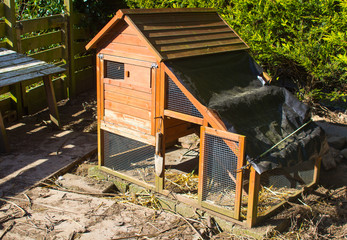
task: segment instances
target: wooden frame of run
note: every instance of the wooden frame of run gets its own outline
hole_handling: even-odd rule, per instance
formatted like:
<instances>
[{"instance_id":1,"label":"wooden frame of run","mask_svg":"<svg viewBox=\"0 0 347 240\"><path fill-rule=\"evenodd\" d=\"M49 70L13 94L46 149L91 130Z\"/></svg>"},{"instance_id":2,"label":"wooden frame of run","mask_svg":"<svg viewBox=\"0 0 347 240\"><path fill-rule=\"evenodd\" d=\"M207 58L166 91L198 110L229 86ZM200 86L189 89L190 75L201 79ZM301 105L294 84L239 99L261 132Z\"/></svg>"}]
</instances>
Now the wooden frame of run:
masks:
<instances>
[{"instance_id":1,"label":"wooden frame of run","mask_svg":"<svg viewBox=\"0 0 347 240\"><path fill-rule=\"evenodd\" d=\"M242 194L242 187L243 171L240 169L245 165L244 154L245 136L244 136L221 130L217 130L206 126L201 126L200 148L199 171L199 179L198 200L200 205L204 207L231 217L235 219L240 220L240 214ZM206 166L205 139L206 134L218 137L222 139L229 147L231 147L229 141L233 141L238 143L237 165L236 174L236 178L231 179L235 182L235 192L234 211L228 211L227 209L204 202L203 198L203 192ZM229 171L229 176L232 176Z\"/></svg>"}]
</instances>

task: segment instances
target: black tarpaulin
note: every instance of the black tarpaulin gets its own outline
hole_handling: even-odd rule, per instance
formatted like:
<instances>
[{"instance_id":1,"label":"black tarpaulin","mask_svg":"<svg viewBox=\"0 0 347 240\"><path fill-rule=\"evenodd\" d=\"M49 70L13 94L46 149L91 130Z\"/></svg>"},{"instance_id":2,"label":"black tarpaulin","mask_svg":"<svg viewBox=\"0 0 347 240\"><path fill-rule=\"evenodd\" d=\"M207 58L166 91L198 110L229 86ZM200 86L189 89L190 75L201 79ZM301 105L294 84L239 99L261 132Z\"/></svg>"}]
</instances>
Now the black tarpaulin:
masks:
<instances>
[{"instance_id":1,"label":"black tarpaulin","mask_svg":"<svg viewBox=\"0 0 347 240\"><path fill-rule=\"evenodd\" d=\"M309 120L309 108L297 100L294 96L284 88L264 85L264 81L261 77L262 69L250 56L246 51L232 52L173 60L165 62L182 84L190 91L197 100L207 107L216 111L230 132L246 135L246 152L248 159L256 159L267 150L304 124ZM323 154L326 150L325 135L317 125L310 123L292 137L287 140L253 164L258 173L276 168L293 166L303 161L312 160Z\"/></svg>"}]
</instances>

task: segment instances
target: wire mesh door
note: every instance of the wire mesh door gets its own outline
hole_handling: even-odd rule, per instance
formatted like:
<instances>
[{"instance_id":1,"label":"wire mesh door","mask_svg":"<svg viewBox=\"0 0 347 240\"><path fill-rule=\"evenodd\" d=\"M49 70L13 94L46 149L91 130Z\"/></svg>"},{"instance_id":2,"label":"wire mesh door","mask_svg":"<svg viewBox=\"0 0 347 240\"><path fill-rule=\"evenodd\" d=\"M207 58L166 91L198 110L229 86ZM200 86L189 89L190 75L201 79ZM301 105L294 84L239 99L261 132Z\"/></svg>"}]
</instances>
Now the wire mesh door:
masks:
<instances>
[{"instance_id":1,"label":"wire mesh door","mask_svg":"<svg viewBox=\"0 0 347 240\"><path fill-rule=\"evenodd\" d=\"M244 147L245 137L243 136L224 131L217 130L212 128L201 126L201 135L199 177L199 202L204 207L231 217L236 219L240 219L240 210L242 191L242 171L241 169L244 164Z\"/></svg>"}]
</instances>

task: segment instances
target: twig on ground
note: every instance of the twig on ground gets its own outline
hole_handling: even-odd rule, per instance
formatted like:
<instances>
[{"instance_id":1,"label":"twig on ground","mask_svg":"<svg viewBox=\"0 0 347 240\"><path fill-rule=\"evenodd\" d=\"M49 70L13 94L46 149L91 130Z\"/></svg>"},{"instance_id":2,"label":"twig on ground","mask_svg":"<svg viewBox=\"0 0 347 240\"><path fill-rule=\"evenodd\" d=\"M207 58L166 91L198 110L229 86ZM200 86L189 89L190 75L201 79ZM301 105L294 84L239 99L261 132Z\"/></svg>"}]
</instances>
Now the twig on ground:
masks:
<instances>
[{"instance_id":1,"label":"twig on ground","mask_svg":"<svg viewBox=\"0 0 347 240\"><path fill-rule=\"evenodd\" d=\"M30 198L27 194L23 193L26 198L28 199L30 205L30 209L32 207L32 203Z\"/></svg>"},{"instance_id":2,"label":"twig on ground","mask_svg":"<svg viewBox=\"0 0 347 240\"><path fill-rule=\"evenodd\" d=\"M0 240L5 236L5 234L11 230L15 223L15 221L13 221L3 232L0 236Z\"/></svg>"},{"instance_id":3,"label":"twig on ground","mask_svg":"<svg viewBox=\"0 0 347 240\"><path fill-rule=\"evenodd\" d=\"M123 237L115 238L110 239L113 240L118 240L127 239L136 238L140 238L144 237L151 238L155 237L161 234L171 230L179 227L183 225L184 223L177 225L172 227L158 232L153 234L148 234L136 235Z\"/></svg>"},{"instance_id":4,"label":"twig on ground","mask_svg":"<svg viewBox=\"0 0 347 240\"><path fill-rule=\"evenodd\" d=\"M187 220L184 216L177 212L170 210L162 209L165 211L167 211L176 215L180 217L194 230L198 235L201 239L204 239L199 231Z\"/></svg>"},{"instance_id":5,"label":"twig on ground","mask_svg":"<svg viewBox=\"0 0 347 240\"><path fill-rule=\"evenodd\" d=\"M10 204L18 208L19 209L23 212L23 216L21 217L28 215L27 211L15 203L5 199L1 198L0 197L0 201L2 201Z\"/></svg>"},{"instance_id":6,"label":"twig on ground","mask_svg":"<svg viewBox=\"0 0 347 240\"><path fill-rule=\"evenodd\" d=\"M41 184L45 185L49 187L58 191L74 193L79 194L95 196L105 197L109 196L110 197L114 197L119 196L119 194L109 193L91 193L87 192L77 191L72 190L60 187L61 186L56 186L42 182Z\"/></svg>"}]
</instances>

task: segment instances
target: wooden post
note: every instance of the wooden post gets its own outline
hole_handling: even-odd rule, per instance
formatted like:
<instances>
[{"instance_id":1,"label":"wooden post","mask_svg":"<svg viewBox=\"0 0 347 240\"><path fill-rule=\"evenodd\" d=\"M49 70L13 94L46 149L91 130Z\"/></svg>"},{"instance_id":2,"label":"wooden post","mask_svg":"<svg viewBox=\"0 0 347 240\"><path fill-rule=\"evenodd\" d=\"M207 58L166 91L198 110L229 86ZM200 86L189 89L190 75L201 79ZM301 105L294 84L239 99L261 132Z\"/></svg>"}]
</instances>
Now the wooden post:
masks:
<instances>
[{"instance_id":1,"label":"wooden post","mask_svg":"<svg viewBox=\"0 0 347 240\"><path fill-rule=\"evenodd\" d=\"M70 70L70 54L69 54L71 50L70 47L71 47L69 43L70 36L69 19L68 15L65 15L64 17L65 19L63 31L62 30L63 37L62 37L64 41L63 43L64 45L64 50L63 54L66 64L66 69L65 76L61 76L61 78L63 82L64 94L64 98L69 98L69 82L71 73ZM63 4L66 6L66 3Z\"/></svg>"},{"instance_id":2,"label":"wooden post","mask_svg":"<svg viewBox=\"0 0 347 240\"><path fill-rule=\"evenodd\" d=\"M57 106L52 80L50 75L48 76L43 77L44 86L46 94L48 106L49 107L50 117L51 121L55 124L60 128L60 120L58 111Z\"/></svg>"},{"instance_id":3,"label":"wooden post","mask_svg":"<svg viewBox=\"0 0 347 240\"><path fill-rule=\"evenodd\" d=\"M16 22L15 1L13 0L4 0L5 8L5 12L4 10L5 16L6 29L5 33L7 38L7 42L10 47L15 51L18 51L18 42L16 26ZM22 84L18 83L11 86L10 87L11 98L13 99L17 113L18 118L20 118L23 114L23 109L22 94L21 85ZM19 37L20 39L20 34Z\"/></svg>"},{"instance_id":4,"label":"wooden post","mask_svg":"<svg viewBox=\"0 0 347 240\"><path fill-rule=\"evenodd\" d=\"M252 166L251 168L249 182L248 202L246 225L246 226L250 228L254 226L256 222L257 218L257 209L258 201L260 186L260 176L255 170Z\"/></svg>"},{"instance_id":5,"label":"wooden post","mask_svg":"<svg viewBox=\"0 0 347 240\"><path fill-rule=\"evenodd\" d=\"M104 164L104 130L101 129L101 120L103 119L104 111L104 99L103 94L104 96L103 89L103 71L104 61L99 56L97 53L96 58L96 76L97 80L96 84L97 94L97 121L98 141L98 162L99 166L103 166Z\"/></svg>"},{"instance_id":6,"label":"wooden post","mask_svg":"<svg viewBox=\"0 0 347 240\"><path fill-rule=\"evenodd\" d=\"M72 0L64 0L64 4L66 9L67 27L67 41L68 61L67 59L69 69L68 70L69 75L68 76L68 94L69 98L71 97L75 97L76 95L76 87L75 70L74 63L75 65L74 56L73 42L74 44L73 37L73 5Z\"/></svg>"},{"instance_id":7,"label":"wooden post","mask_svg":"<svg viewBox=\"0 0 347 240\"><path fill-rule=\"evenodd\" d=\"M235 199L235 205L234 218L238 220L240 220L241 205L242 199L243 178L243 172L242 168L245 164L245 160L244 155L245 157L245 150L244 152L245 146L245 138L244 136L240 136L239 139L240 139L239 144L239 153L237 165L236 180Z\"/></svg>"},{"instance_id":8,"label":"wooden post","mask_svg":"<svg viewBox=\"0 0 347 240\"><path fill-rule=\"evenodd\" d=\"M201 205L202 201L204 200L202 197L203 193L204 181L205 160L205 123L204 126L201 126L200 129L200 144L199 163L199 171L198 190L198 202L201 207ZM205 122L206 124L206 121L204 121Z\"/></svg>"},{"instance_id":9,"label":"wooden post","mask_svg":"<svg viewBox=\"0 0 347 240\"><path fill-rule=\"evenodd\" d=\"M0 135L1 133L0 140L0 152L4 153L5 152L9 152L10 150L8 141L5 127L4 125L2 115L0 110Z\"/></svg>"},{"instance_id":10,"label":"wooden post","mask_svg":"<svg viewBox=\"0 0 347 240\"><path fill-rule=\"evenodd\" d=\"M161 150L161 155L163 158L163 168L162 175L160 176L155 175L155 183L156 191L161 193L165 186L165 144L165 123L164 116L165 100L166 96L165 92L166 86L165 73L163 65L163 63L160 63L157 70L157 76L155 90L156 88L156 125L156 132L160 132L162 133Z\"/></svg>"}]
</instances>

